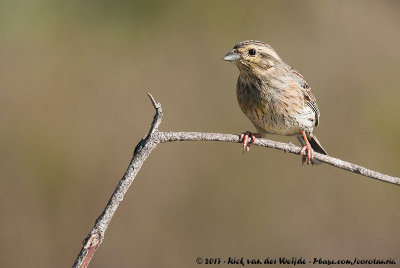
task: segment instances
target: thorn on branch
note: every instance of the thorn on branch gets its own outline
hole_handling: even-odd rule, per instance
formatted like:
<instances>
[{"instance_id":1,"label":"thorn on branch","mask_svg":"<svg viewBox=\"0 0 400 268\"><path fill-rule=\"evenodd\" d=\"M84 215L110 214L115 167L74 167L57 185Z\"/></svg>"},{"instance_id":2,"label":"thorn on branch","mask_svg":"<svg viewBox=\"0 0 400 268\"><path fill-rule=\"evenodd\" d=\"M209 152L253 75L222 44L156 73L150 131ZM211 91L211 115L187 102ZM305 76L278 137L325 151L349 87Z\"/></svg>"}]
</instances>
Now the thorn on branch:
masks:
<instances>
[{"instance_id":1,"label":"thorn on branch","mask_svg":"<svg viewBox=\"0 0 400 268\"><path fill-rule=\"evenodd\" d=\"M153 133L158 132L158 128L161 122L162 116L163 114L161 104L158 102L156 102L152 95L149 93L147 93L151 101L153 106L156 110L156 114L154 116L153 120L149 134L150 135L155 134Z\"/></svg>"},{"instance_id":2,"label":"thorn on branch","mask_svg":"<svg viewBox=\"0 0 400 268\"><path fill-rule=\"evenodd\" d=\"M152 95L148 92L147 93L147 94L149 97L151 101L153 106L156 110L160 108L161 108L161 104L158 102L156 102Z\"/></svg>"}]
</instances>

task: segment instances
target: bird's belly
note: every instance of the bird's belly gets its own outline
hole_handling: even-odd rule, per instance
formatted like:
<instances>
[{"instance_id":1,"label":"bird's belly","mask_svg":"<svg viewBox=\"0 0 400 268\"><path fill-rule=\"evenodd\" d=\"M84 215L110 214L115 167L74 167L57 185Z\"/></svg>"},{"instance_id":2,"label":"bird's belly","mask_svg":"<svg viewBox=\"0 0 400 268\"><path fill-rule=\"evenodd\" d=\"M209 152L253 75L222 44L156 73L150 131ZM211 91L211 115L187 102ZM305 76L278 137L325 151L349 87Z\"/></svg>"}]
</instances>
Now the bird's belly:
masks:
<instances>
[{"instance_id":1,"label":"bird's belly","mask_svg":"<svg viewBox=\"0 0 400 268\"><path fill-rule=\"evenodd\" d=\"M313 126L313 116L312 112L305 111L299 114L281 113L275 113L271 111L266 107L261 108L257 107L253 107L249 109L242 109L243 111L259 131L266 133L282 135L295 135L301 133L302 129L308 132L312 132Z\"/></svg>"}]
</instances>

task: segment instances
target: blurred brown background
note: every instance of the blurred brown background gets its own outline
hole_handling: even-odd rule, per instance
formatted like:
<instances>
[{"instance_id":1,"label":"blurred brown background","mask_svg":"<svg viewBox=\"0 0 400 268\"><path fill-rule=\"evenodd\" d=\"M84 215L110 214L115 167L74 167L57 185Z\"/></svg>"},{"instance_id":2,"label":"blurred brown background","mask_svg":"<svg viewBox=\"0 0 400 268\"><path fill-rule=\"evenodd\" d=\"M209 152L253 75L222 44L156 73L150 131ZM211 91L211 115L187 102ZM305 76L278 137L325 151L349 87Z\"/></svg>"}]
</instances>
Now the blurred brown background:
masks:
<instances>
[{"instance_id":1,"label":"blurred brown background","mask_svg":"<svg viewBox=\"0 0 400 268\"><path fill-rule=\"evenodd\" d=\"M321 111L321 123L315 133L331 155L392 175L400 175L399 111L400 89L400 1L85 1L0 1L0 267L68 267L72 265L84 238L92 227L129 163L133 149L149 128L154 112L145 92L150 92L162 103L165 114L161 130L237 133L255 129L237 106L235 89L238 72L235 66L220 59L240 40L257 39L270 43L285 61L300 71L312 87ZM283 256L341 258L396 258L400 264L400 188L324 165L315 167L301 166L301 157L254 146L249 153L242 155L240 144L192 143L161 144L145 163L112 221L103 243L96 253L90 267L200 267L195 262L196 257L241 257L262 258ZM273 140L298 142L294 137L271 136Z\"/></svg>"}]
</instances>

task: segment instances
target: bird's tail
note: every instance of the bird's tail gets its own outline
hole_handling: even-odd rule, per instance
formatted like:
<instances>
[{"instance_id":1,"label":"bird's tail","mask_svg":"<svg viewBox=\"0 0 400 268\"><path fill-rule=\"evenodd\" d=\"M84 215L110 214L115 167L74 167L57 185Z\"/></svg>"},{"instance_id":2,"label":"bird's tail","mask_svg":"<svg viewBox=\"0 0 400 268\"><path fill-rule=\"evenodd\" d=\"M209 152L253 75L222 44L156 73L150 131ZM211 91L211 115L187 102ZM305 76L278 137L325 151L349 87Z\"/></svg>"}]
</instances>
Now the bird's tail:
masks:
<instances>
[{"instance_id":1,"label":"bird's tail","mask_svg":"<svg viewBox=\"0 0 400 268\"><path fill-rule=\"evenodd\" d=\"M307 137L309 142L311 146L314 151L322 154L327 155L327 153L320 143L316 136L312 136L314 137ZM304 145L305 147L305 142L302 135L297 135L298 140L299 140L303 147ZM313 159L311 161L312 164L320 164L321 162L317 160Z\"/></svg>"}]
</instances>

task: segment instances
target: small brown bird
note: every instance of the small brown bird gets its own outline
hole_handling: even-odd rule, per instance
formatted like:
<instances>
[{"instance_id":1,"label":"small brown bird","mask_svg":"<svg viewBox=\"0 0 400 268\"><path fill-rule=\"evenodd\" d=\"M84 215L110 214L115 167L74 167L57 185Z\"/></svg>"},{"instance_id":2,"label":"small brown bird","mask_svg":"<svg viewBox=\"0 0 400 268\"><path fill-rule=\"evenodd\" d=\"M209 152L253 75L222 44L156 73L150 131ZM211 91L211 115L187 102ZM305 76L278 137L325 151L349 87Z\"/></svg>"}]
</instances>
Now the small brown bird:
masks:
<instances>
[{"instance_id":1,"label":"small brown bird","mask_svg":"<svg viewBox=\"0 0 400 268\"><path fill-rule=\"evenodd\" d=\"M309 86L300 73L296 70L285 63L278 55L273 48L264 42L253 40L249 40L241 42L234 46L232 50L223 57L223 60L234 62L240 71L237 84L237 97L239 105L244 113L254 125L259 133L252 133L248 131L242 134L243 146L244 151L248 151L251 142L265 134L296 135L303 147L302 154L306 151L307 163L317 164L321 162L312 159L312 154L313 150L323 154L327 154L313 133L314 126L318 126L320 114L316 100Z\"/></svg>"}]
</instances>

